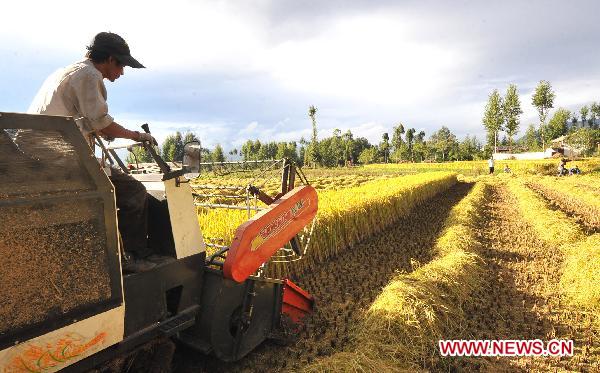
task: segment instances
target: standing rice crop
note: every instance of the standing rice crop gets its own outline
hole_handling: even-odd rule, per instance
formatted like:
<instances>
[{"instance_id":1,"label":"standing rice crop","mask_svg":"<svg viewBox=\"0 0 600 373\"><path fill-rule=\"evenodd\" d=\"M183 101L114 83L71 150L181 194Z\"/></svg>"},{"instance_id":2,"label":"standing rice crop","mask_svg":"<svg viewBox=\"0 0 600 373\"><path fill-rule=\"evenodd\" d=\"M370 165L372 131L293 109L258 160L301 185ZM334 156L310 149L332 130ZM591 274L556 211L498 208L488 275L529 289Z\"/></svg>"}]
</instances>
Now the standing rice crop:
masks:
<instances>
[{"instance_id":1,"label":"standing rice crop","mask_svg":"<svg viewBox=\"0 0 600 373\"><path fill-rule=\"evenodd\" d=\"M278 277L300 272L306 270L364 239L383 230L403 217L408 215L413 208L419 204L454 185L457 181L455 172L434 172L423 174L379 179L364 183L359 186L342 189L319 190L319 209L310 243L308 253L303 259L292 264L282 263L272 263L269 270L270 275ZM220 238L219 244L229 244L233 238L236 228L248 218L245 210L230 211L199 209L198 216L203 235L213 242Z\"/></svg>"},{"instance_id":2,"label":"standing rice crop","mask_svg":"<svg viewBox=\"0 0 600 373\"><path fill-rule=\"evenodd\" d=\"M308 254L303 259L288 266L284 265L277 267L279 276L290 273L299 273L305 270L309 270L319 263L337 255L342 251L364 239L380 232L409 214L411 210L424 201L449 188L457 182L455 173L441 172L436 172L371 181L356 187L337 190L326 191L319 193L319 211L317 216Z\"/></svg>"}]
</instances>

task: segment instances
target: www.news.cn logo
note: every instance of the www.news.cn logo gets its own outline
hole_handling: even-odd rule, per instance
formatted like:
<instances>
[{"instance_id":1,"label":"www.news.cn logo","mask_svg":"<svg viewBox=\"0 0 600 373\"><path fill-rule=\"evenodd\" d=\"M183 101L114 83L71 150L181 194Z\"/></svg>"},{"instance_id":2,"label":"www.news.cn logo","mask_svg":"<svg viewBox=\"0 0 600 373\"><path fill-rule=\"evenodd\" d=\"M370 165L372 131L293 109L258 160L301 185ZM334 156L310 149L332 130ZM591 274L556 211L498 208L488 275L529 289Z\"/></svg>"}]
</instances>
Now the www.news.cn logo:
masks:
<instances>
[{"instance_id":1,"label":"www.news.cn logo","mask_svg":"<svg viewBox=\"0 0 600 373\"><path fill-rule=\"evenodd\" d=\"M536 339L534 340L439 340L439 347L441 356L573 356L573 340L560 340L554 339L544 343L542 340Z\"/></svg>"}]
</instances>

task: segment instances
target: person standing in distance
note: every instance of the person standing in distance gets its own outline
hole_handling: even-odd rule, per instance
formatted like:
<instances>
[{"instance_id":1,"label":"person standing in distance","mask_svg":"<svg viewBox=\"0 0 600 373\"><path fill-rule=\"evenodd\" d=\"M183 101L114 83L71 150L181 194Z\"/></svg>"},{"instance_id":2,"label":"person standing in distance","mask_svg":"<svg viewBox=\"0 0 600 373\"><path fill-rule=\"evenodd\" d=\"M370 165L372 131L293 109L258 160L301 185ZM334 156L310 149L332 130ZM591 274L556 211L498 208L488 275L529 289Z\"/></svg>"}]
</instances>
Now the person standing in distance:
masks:
<instances>
[{"instance_id":1,"label":"person standing in distance","mask_svg":"<svg viewBox=\"0 0 600 373\"><path fill-rule=\"evenodd\" d=\"M492 155L488 161L489 173L489 174L493 174L494 172L494 160Z\"/></svg>"},{"instance_id":2,"label":"person standing in distance","mask_svg":"<svg viewBox=\"0 0 600 373\"><path fill-rule=\"evenodd\" d=\"M117 123L108 111L107 94L104 79L114 82L123 75L125 66L136 68L145 68L142 64L132 57L129 46L121 36L110 32L100 32L91 41L84 59L58 70L47 78L28 109L28 113L67 116L72 116L89 145L93 148L92 134L96 134L108 139L122 138L140 142L158 143L149 133L129 130ZM145 259L152 255L147 244L148 205L146 189L143 184L116 168L111 168L110 177L115 189L119 228L123 241L123 246L126 251L124 269L129 272L138 272L150 269L157 264Z\"/></svg>"}]
</instances>

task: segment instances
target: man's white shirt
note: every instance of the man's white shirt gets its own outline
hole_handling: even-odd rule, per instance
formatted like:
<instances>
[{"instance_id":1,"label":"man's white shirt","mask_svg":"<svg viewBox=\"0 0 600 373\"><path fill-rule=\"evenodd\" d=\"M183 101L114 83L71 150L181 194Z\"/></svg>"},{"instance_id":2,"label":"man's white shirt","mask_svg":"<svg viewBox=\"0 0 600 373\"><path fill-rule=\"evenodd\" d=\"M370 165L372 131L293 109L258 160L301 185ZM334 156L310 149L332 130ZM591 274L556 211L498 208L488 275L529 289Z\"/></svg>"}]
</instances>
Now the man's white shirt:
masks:
<instances>
[{"instance_id":1,"label":"man's white shirt","mask_svg":"<svg viewBox=\"0 0 600 373\"><path fill-rule=\"evenodd\" d=\"M54 115L73 116L82 134L87 138L90 133L103 129L109 125L115 120L108 114L107 93L102 74L94 66L91 60L86 59L58 70L48 77L42 86L28 109L28 113Z\"/></svg>"}]
</instances>

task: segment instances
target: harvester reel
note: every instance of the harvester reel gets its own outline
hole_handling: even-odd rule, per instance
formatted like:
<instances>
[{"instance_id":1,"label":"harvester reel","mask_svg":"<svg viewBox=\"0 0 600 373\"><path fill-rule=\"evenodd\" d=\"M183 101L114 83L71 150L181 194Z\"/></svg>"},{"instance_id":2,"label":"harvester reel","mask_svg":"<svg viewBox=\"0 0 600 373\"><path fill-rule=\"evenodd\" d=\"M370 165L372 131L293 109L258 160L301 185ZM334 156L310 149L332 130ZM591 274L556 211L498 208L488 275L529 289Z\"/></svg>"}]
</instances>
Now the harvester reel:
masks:
<instances>
[{"instance_id":1,"label":"harvester reel","mask_svg":"<svg viewBox=\"0 0 600 373\"><path fill-rule=\"evenodd\" d=\"M287 192L292 190L296 184L309 185L307 180L301 169L297 167L290 161L286 159L280 160L205 163L200 163L200 174L212 173L216 179L231 175L240 175L250 179L246 185L215 185L211 184L194 186L197 206L203 208L237 210L247 210L249 218L254 214L262 210L259 206L259 202L269 205ZM298 261L307 253L315 223L314 219L309 228L298 234L287 244L271 257L270 263L286 263ZM220 237L205 237L208 246L224 251L218 255L222 256L226 252L227 241ZM281 181L280 193L274 196L270 196L265 193L266 185L274 180ZM205 203L210 198L216 199L216 203ZM297 178L301 183L295 183Z\"/></svg>"}]
</instances>

